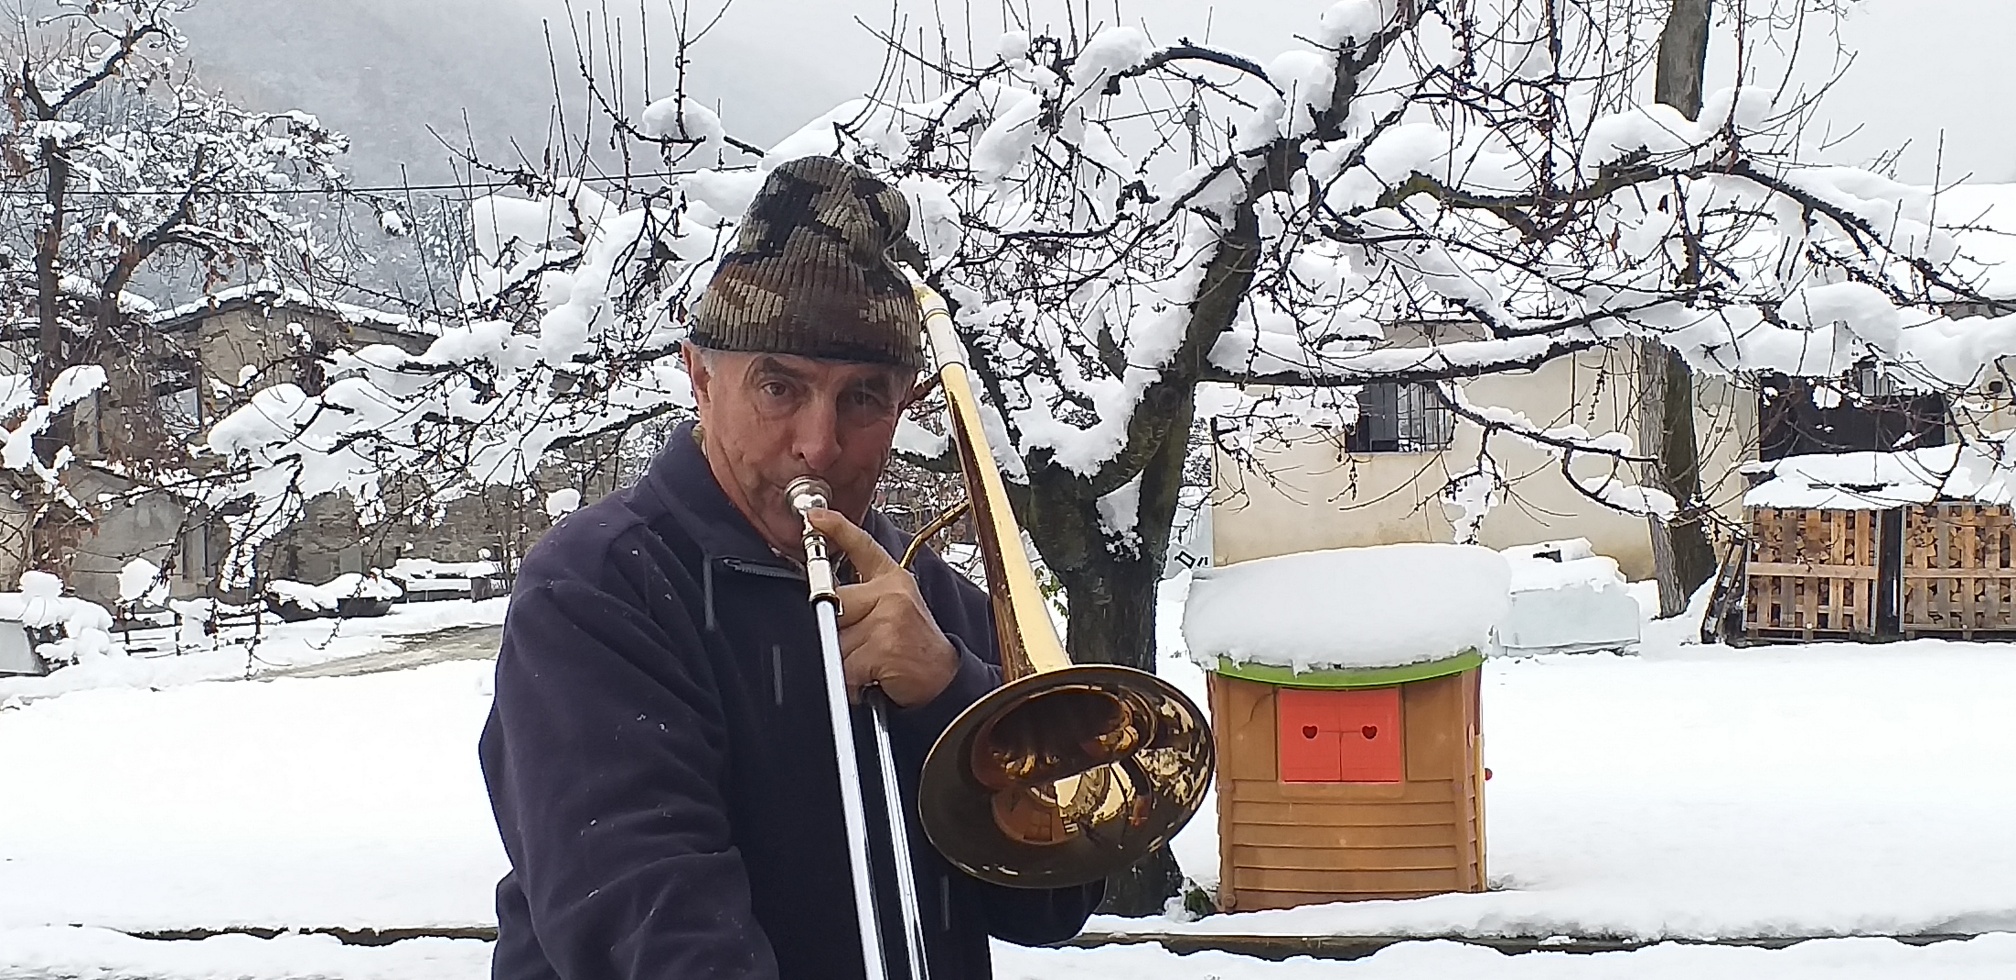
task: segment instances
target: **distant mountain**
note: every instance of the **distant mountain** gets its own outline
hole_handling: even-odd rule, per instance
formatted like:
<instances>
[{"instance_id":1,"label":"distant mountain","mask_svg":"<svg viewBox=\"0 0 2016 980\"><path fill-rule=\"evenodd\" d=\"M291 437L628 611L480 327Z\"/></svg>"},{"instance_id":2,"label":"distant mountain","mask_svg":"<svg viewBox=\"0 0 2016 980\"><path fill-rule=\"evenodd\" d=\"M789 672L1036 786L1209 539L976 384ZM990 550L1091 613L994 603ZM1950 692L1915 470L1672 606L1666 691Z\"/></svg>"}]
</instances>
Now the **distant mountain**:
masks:
<instances>
[{"instance_id":1,"label":"distant mountain","mask_svg":"<svg viewBox=\"0 0 2016 980\"><path fill-rule=\"evenodd\" d=\"M563 0L203 0L180 19L191 41L190 58L204 80L264 109L300 108L353 137L352 172L367 182L397 181L402 161L415 183L447 178L449 153L428 127L462 146L470 137L487 159L515 159L512 141L533 159L545 149L553 118L555 73L546 54L548 17L570 124L578 126L586 110ZM880 45L839 8L800 0L738 0L718 29L694 49L686 92L708 105L719 105L731 132L762 144L780 138L820 113L872 86L881 67ZM674 52L669 19L654 12L652 56L656 96L669 93ZM627 10L625 46L636 51L636 3L626 0L611 7ZM627 78L633 97L641 91L641 59L633 55ZM599 47L601 4L576 0L573 11L594 10Z\"/></svg>"},{"instance_id":2,"label":"distant mountain","mask_svg":"<svg viewBox=\"0 0 2016 980\"><path fill-rule=\"evenodd\" d=\"M428 130L429 125L460 144L473 131L479 151L498 153L512 140L540 136L554 99L538 20L513 0L203 0L182 18L191 41L190 58L203 80L263 109L297 108L314 113L353 139L352 172L365 182L396 182L402 161L416 183L447 178L447 152Z\"/></svg>"}]
</instances>

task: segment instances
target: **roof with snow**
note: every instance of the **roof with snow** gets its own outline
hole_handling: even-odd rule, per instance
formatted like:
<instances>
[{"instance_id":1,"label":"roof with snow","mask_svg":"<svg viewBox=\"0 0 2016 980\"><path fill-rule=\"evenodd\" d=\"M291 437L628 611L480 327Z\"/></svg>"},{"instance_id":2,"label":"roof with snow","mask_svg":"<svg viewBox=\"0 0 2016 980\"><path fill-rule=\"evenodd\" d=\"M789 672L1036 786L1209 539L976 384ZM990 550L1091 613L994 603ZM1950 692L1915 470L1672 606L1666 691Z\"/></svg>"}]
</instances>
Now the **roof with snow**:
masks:
<instances>
[{"instance_id":1,"label":"roof with snow","mask_svg":"<svg viewBox=\"0 0 2016 980\"><path fill-rule=\"evenodd\" d=\"M1744 495L1745 506L1788 509L1871 510L1921 504L1942 500L2005 504L2016 501L2016 431L1962 444L1893 452L1862 452L1793 456L1747 467L1747 472L1765 477Z\"/></svg>"},{"instance_id":2,"label":"roof with snow","mask_svg":"<svg viewBox=\"0 0 2016 980\"><path fill-rule=\"evenodd\" d=\"M1448 544L1398 544L1299 553L1195 571L1184 615L1183 633L1192 658L1210 670L1251 666L1282 668L1291 672L1377 670L1441 661L1487 649L1493 629L1509 606L1510 568L1502 554L1482 547Z\"/></svg>"},{"instance_id":3,"label":"roof with snow","mask_svg":"<svg viewBox=\"0 0 2016 980\"><path fill-rule=\"evenodd\" d=\"M437 331L424 321L413 317L315 296L305 290L269 280L262 281L215 291L195 301L153 315L152 320L156 330L172 331L189 327L217 314L247 308L300 310L328 316L347 324L368 326L390 332L432 337Z\"/></svg>"}]
</instances>

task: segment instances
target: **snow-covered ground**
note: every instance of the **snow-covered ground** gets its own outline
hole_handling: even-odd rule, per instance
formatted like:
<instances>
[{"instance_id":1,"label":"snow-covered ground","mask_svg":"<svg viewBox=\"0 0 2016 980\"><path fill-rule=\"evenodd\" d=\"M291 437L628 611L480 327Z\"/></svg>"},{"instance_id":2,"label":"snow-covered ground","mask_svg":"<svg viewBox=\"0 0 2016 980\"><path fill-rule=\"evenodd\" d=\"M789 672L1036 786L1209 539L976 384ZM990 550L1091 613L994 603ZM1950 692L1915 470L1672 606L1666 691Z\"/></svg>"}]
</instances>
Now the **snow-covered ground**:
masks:
<instances>
[{"instance_id":1,"label":"snow-covered ground","mask_svg":"<svg viewBox=\"0 0 2016 980\"><path fill-rule=\"evenodd\" d=\"M1484 696L1489 870L1495 891L1403 902L1369 902L1214 917L1187 924L1155 920L1101 920L1098 928L1231 934L1612 936L1638 939L1942 933L2016 929L2016 848L2009 845L2016 781L2016 646L1919 641L1875 647L1663 648L1640 657L1564 656L1487 663ZM1187 828L1179 856L1198 878L1214 878L1217 855L1211 820Z\"/></svg>"},{"instance_id":2,"label":"snow-covered ground","mask_svg":"<svg viewBox=\"0 0 2016 980\"><path fill-rule=\"evenodd\" d=\"M1877 646L1815 645L1734 650L1681 645L1684 629L1653 623L1639 657L1559 656L1488 662L1485 693L1491 893L1177 920L1095 920L1097 930L1237 934L1600 936L1646 939L1966 933L2016 930L2016 849L2007 845L2016 807L2016 646L1925 641ZM307 937L150 944L68 924L139 931L240 926L395 928L472 926L491 922L490 888L503 866L473 753L489 694L489 664L477 660L367 676L99 688L0 709L0 967L61 975L88 963L146 977L266 976L264 962L291 976L479 977L484 945L435 941L362 951ZM1202 978L1206 976L1753 977L2016 976L2016 936L1915 947L1875 938L1806 943L1787 951L1666 945L1624 954L1510 956L1453 943L1410 942L1349 965L1173 955L1149 946L1082 951L1001 951L1001 976ZM1177 843L1187 870L1207 880L1215 873L1214 822L1206 811ZM1201 698L1202 677L1176 655L1174 594L1163 609L1168 672Z\"/></svg>"},{"instance_id":3,"label":"snow-covered ground","mask_svg":"<svg viewBox=\"0 0 2016 980\"><path fill-rule=\"evenodd\" d=\"M463 661L398 672L349 677L190 684L159 690L116 688L68 694L0 712L0 760L0 925L79 924L136 930L253 925L345 926L472 925L493 922L490 889L505 862L492 822L474 751L490 695L491 661Z\"/></svg>"},{"instance_id":4,"label":"snow-covered ground","mask_svg":"<svg viewBox=\"0 0 2016 980\"><path fill-rule=\"evenodd\" d=\"M213 680L237 679L379 652L394 647L405 638L449 628L502 624L507 596L475 601L463 599L398 604L384 617L311 620L287 624L267 615L256 632L249 621L228 625L217 635L177 640L173 630L161 627L129 634L135 650L129 654L90 658L42 677L0 677L0 703L110 687L155 688ZM113 640L124 642L129 635L114 633Z\"/></svg>"}]
</instances>

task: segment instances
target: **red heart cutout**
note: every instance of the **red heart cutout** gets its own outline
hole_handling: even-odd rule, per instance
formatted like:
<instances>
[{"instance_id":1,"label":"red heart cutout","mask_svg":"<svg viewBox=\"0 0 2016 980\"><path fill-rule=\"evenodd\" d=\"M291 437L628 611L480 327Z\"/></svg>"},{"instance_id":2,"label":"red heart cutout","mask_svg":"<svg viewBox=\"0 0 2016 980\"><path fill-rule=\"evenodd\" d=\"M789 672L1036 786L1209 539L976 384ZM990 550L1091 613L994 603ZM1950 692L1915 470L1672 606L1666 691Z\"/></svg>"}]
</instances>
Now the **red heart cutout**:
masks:
<instances>
[{"instance_id":1,"label":"red heart cutout","mask_svg":"<svg viewBox=\"0 0 2016 980\"><path fill-rule=\"evenodd\" d=\"M1371 740L1376 737L1378 730L1376 726L1371 725L1367 725L1361 728L1361 733L1365 739Z\"/></svg>"},{"instance_id":2,"label":"red heart cutout","mask_svg":"<svg viewBox=\"0 0 2016 980\"><path fill-rule=\"evenodd\" d=\"M1302 728L1302 735L1307 739L1314 739L1318 733L1317 727L1313 725L1307 725Z\"/></svg>"}]
</instances>

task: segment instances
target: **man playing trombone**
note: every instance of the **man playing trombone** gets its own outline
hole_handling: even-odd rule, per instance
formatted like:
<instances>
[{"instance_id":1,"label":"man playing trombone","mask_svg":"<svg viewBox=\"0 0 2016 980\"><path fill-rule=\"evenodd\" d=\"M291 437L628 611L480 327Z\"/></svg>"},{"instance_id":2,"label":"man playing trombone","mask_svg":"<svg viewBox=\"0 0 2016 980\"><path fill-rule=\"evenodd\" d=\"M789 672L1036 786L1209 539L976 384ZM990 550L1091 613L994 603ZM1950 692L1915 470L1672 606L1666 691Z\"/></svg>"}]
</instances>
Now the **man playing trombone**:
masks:
<instances>
[{"instance_id":1,"label":"man playing trombone","mask_svg":"<svg viewBox=\"0 0 2016 980\"><path fill-rule=\"evenodd\" d=\"M567 517L524 560L505 625L493 710L480 742L482 763L511 870L497 887L499 931L492 972L500 980L654 978L844 978L864 975L836 754L805 567L807 520L852 568L839 590L839 638L850 695L872 687L894 704L886 717L912 838L920 924L900 922L890 853L874 854L873 889L886 937L919 925L934 980L988 977L989 936L1030 945L1074 936L1100 898L1101 886L1017 890L986 883L951 866L916 833L916 782L927 750L956 715L1001 683L987 596L926 550L908 571L895 560L907 539L869 505L925 362L918 301L888 256L907 228L909 207L897 190L837 159L814 157L783 163L769 174L697 309L684 353L700 421L680 427L638 483ZM806 475L826 482L831 509L795 510L786 489ZM878 793L865 795L870 828L892 826Z\"/></svg>"}]
</instances>

